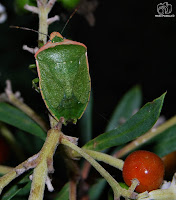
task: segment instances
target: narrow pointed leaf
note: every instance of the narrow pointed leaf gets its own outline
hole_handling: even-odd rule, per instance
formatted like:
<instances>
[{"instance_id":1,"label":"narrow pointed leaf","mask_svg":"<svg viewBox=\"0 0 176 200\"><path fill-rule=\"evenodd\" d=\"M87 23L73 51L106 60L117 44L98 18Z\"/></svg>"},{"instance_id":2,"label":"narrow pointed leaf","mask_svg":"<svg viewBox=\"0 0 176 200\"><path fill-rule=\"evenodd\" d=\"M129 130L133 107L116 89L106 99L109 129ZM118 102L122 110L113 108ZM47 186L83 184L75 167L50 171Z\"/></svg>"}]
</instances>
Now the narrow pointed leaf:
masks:
<instances>
[{"instance_id":1,"label":"narrow pointed leaf","mask_svg":"<svg viewBox=\"0 0 176 200\"><path fill-rule=\"evenodd\" d=\"M2 200L9 200L14 199L12 200L17 199L22 199L23 196L28 194L30 191L31 186L31 182L28 182L28 183L24 185L25 186L18 184L20 185L15 185L10 188L7 192L6 191L4 195L3 193Z\"/></svg>"},{"instance_id":2,"label":"narrow pointed leaf","mask_svg":"<svg viewBox=\"0 0 176 200\"><path fill-rule=\"evenodd\" d=\"M22 130L32 134L44 140L45 140L46 134L39 125L34 122L31 118L24 113L18 109L6 103L2 102L0 104L0 121L4 122L8 124L18 128Z\"/></svg>"},{"instance_id":3,"label":"narrow pointed leaf","mask_svg":"<svg viewBox=\"0 0 176 200\"><path fill-rule=\"evenodd\" d=\"M81 137L80 137L82 142L85 144L86 143L92 139L92 115L93 99L92 95L91 93L89 103L80 121Z\"/></svg>"},{"instance_id":4,"label":"narrow pointed leaf","mask_svg":"<svg viewBox=\"0 0 176 200\"><path fill-rule=\"evenodd\" d=\"M99 198L101 195L103 191L103 190L105 187L107 183L105 179L99 179L101 180L97 180L99 181L91 187L89 191L89 196L90 200L95 200L99 199Z\"/></svg>"},{"instance_id":5,"label":"narrow pointed leaf","mask_svg":"<svg viewBox=\"0 0 176 200\"><path fill-rule=\"evenodd\" d=\"M176 151L176 125L174 125L163 132L158 136L155 139L154 137L155 143L154 148L151 150L154 152L161 157L162 157L174 151Z\"/></svg>"},{"instance_id":6,"label":"narrow pointed leaf","mask_svg":"<svg viewBox=\"0 0 176 200\"><path fill-rule=\"evenodd\" d=\"M110 120L106 128L105 132L107 132L113 129L118 127L122 122L122 121L126 121L134 114L140 109L142 101L142 94L141 90L139 86L136 86L131 89L123 96L121 100L118 104L114 111Z\"/></svg>"},{"instance_id":7,"label":"narrow pointed leaf","mask_svg":"<svg viewBox=\"0 0 176 200\"><path fill-rule=\"evenodd\" d=\"M12 188L8 190L10 191L8 191L2 196L2 200L10 200L17 194L21 191L21 188L19 188L15 185L11 187Z\"/></svg>"},{"instance_id":8,"label":"narrow pointed leaf","mask_svg":"<svg viewBox=\"0 0 176 200\"><path fill-rule=\"evenodd\" d=\"M54 200L69 200L69 183L70 182L66 183L58 194L57 197L54 198Z\"/></svg>"},{"instance_id":9,"label":"narrow pointed leaf","mask_svg":"<svg viewBox=\"0 0 176 200\"><path fill-rule=\"evenodd\" d=\"M83 148L88 149L96 150L99 151L115 146L124 144L132 140L133 140L146 132L154 125L158 118L162 107L165 95L165 92L162 96L156 99L152 102L148 103L144 106L134 115L124 124L115 129L100 135L94 139L88 142Z\"/></svg>"}]
</instances>

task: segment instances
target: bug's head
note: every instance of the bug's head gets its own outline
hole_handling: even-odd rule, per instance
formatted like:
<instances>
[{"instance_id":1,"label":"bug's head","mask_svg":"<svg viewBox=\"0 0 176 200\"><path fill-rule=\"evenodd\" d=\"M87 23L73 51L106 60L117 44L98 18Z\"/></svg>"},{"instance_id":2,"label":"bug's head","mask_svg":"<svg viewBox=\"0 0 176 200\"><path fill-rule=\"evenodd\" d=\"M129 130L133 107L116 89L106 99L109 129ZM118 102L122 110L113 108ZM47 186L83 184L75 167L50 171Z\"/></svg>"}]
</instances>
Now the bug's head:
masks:
<instances>
[{"instance_id":1,"label":"bug's head","mask_svg":"<svg viewBox=\"0 0 176 200\"><path fill-rule=\"evenodd\" d=\"M50 35L50 39L52 43L61 42L64 40L62 35L58 32L52 32Z\"/></svg>"}]
</instances>

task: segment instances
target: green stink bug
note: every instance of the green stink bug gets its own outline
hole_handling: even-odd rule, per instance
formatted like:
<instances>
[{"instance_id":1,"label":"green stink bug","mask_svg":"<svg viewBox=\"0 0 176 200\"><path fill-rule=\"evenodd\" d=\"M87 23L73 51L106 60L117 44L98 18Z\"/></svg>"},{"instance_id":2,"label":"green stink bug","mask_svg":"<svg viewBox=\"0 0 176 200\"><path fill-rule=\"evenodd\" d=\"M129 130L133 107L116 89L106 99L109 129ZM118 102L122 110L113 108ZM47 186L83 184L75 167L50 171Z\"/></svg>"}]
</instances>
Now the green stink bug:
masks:
<instances>
[{"instance_id":1,"label":"green stink bug","mask_svg":"<svg viewBox=\"0 0 176 200\"><path fill-rule=\"evenodd\" d=\"M50 40L42 47L37 51L35 55L37 68L39 79L39 85L42 97L44 101L46 106L54 118L58 121L62 116L64 119L64 125L71 121L71 122L76 123L79 118L81 117L85 110L89 100L90 92L90 80L88 63L87 56L87 48L84 44L66 39L63 38L61 34L57 32L53 32L50 36Z\"/></svg>"}]
</instances>

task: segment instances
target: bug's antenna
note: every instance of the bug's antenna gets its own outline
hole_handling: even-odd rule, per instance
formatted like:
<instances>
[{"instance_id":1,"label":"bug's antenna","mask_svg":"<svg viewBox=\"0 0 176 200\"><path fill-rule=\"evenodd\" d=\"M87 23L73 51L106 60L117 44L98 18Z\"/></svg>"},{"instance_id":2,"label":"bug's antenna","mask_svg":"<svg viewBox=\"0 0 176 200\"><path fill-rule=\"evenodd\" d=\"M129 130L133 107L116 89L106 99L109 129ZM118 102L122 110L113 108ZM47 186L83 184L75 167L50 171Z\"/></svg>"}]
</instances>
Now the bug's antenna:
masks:
<instances>
[{"instance_id":1,"label":"bug's antenna","mask_svg":"<svg viewBox=\"0 0 176 200\"><path fill-rule=\"evenodd\" d=\"M46 34L35 30L33 29L28 28L24 27L14 26L10 26L10 28L14 28L19 29L30 31L38 33L45 35L49 38L49 35Z\"/></svg>"},{"instance_id":2,"label":"bug's antenna","mask_svg":"<svg viewBox=\"0 0 176 200\"><path fill-rule=\"evenodd\" d=\"M61 36L66 27L69 22L74 15L77 11L79 7L78 7L76 8L75 9L72 14L71 14L69 18L66 22L61 32Z\"/></svg>"}]
</instances>

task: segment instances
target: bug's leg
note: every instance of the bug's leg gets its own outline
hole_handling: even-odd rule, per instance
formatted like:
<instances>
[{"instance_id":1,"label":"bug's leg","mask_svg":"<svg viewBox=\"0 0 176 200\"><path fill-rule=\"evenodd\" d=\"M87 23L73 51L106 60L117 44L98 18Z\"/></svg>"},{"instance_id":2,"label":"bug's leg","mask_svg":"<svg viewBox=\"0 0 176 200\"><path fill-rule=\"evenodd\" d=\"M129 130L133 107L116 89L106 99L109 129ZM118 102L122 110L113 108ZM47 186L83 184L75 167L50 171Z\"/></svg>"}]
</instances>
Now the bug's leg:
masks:
<instances>
[{"instance_id":1,"label":"bug's leg","mask_svg":"<svg viewBox=\"0 0 176 200\"><path fill-rule=\"evenodd\" d=\"M37 74L37 66L35 64L31 64L30 66L29 64L29 69L35 74Z\"/></svg>"},{"instance_id":2,"label":"bug's leg","mask_svg":"<svg viewBox=\"0 0 176 200\"><path fill-rule=\"evenodd\" d=\"M35 90L39 93L40 93L40 90L38 86L37 85L39 82L39 78L36 78L32 80L32 87L36 89Z\"/></svg>"},{"instance_id":3,"label":"bug's leg","mask_svg":"<svg viewBox=\"0 0 176 200\"><path fill-rule=\"evenodd\" d=\"M37 67L36 64L31 64L30 66L29 64L29 69L33 69Z\"/></svg>"}]
</instances>

